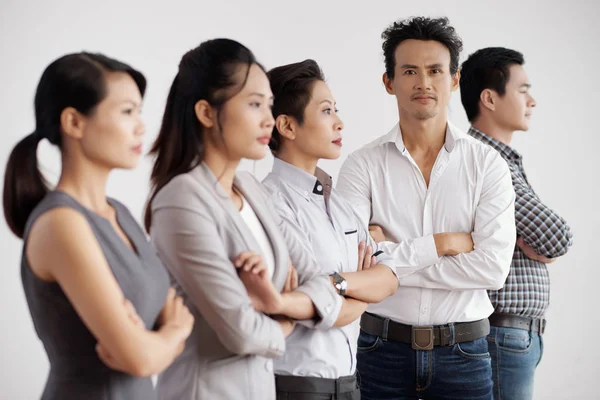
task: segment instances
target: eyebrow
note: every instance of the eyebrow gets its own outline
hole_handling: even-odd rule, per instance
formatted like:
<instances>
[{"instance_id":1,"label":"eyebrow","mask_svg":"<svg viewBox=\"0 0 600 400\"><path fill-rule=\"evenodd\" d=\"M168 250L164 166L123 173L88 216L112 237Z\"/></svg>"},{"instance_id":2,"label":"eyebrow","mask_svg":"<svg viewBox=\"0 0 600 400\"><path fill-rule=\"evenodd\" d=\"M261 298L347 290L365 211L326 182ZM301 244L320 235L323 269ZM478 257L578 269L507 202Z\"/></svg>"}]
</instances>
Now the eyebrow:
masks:
<instances>
[{"instance_id":1,"label":"eyebrow","mask_svg":"<svg viewBox=\"0 0 600 400\"><path fill-rule=\"evenodd\" d=\"M523 88L529 88L527 89L531 88L531 84L527 83L522 84L520 87Z\"/></svg>"},{"instance_id":2,"label":"eyebrow","mask_svg":"<svg viewBox=\"0 0 600 400\"><path fill-rule=\"evenodd\" d=\"M253 92L249 94L248 97L253 96L258 96L262 98L268 98L267 97L265 94L257 92ZM268 97L270 99L273 99L273 97L272 95Z\"/></svg>"},{"instance_id":3,"label":"eyebrow","mask_svg":"<svg viewBox=\"0 0 600 400\"><path fill-rule=\"evenodd\" d=\"M140 107L141 103L135 102L137 101L129 100L125 100L121 102L124 103L128 103L136 107Z\"/></svg>"},{"instance_id":4,"label":"eyebrow","mask_svg":"<svg viewBox=\"0 0 600 400\"><path fill-rule=\"evenodd\" d=\"M331 105L335 105L335 102L333 102L327 99L323 100L318 104L327 103Z\"/></svg>"},{"instance_id":5,"label":"eyebrow","mask_svg":"<svg viewBox=\"0 0 600 400\"><path fill-rule=\"evenodd\" d=\"M419 68L415 65L409 64L404 64L399 68L404 69L417 69ZM434 63L436 64L431 64L426 66L427 69L440 68L441 68L444 66L440 63Z\"/></svg>"}]
</instances>

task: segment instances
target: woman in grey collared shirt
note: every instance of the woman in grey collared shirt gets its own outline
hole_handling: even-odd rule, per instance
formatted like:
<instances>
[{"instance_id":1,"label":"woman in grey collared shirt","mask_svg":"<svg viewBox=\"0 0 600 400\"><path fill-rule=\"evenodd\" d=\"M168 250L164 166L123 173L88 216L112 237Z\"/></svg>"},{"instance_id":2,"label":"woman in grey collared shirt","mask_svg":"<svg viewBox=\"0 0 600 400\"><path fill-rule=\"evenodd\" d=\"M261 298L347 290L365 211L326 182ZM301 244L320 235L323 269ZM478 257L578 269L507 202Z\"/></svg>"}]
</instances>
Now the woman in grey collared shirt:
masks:
<instances>
[{"instance_id":1,"label":"woman in grey collared shirt","mask_svg":"<svg viewBox=\"0 0 600 400\"><path fill-rule=\"evenodd\" d=\"M342 123L335 108L335 102L318 65L311 59L302 62L278 67L268 73L274 96L273 114L276 119L270 146L275 156L273 169L263 182L269 189L280 212L286 214L303 230L305 237L321 267L329 275L341 295L370 303L379 302L396 291L398 285L393 266L393 258L380 251L350 206L333 188L331 177L316 166L320 158L336 159L340 156ZM275 362L277 397L283 399L321 399L325 395L338 399L359 399L360 395L355 376L357 339L359 327L357 318L353 323L344 327L318 331L298 328L287 339L287 352Z\"/></svg>"},{"instance_id":2,"label":"woman in grey collared shirt","mask_svg":"<svg viewBox=\"0 0 600 400\"><path fill-rule=\"evenodd\" d=\"M226 39L215 39L203 43L183 56L169 94L160 132L151 152L156 158L152 174L153 191L146 214L146 226L175 286L184 298L195 318L194 328L181 355L159 378L157 387L162 400L246 399L267 400L275 398L273 359L285 352L285 338L297 324L325 330L336 322L342 301L316 263L297 238L296 228L275 212L267 192L251 174L236 171L241 159L259 159L265 156L274 121L271 112L272 93L265 72L248 49L239 43ZM290 258L297 269L298 281L297 290L280 294L286 285Z\"/></svg>"}]
</instances>

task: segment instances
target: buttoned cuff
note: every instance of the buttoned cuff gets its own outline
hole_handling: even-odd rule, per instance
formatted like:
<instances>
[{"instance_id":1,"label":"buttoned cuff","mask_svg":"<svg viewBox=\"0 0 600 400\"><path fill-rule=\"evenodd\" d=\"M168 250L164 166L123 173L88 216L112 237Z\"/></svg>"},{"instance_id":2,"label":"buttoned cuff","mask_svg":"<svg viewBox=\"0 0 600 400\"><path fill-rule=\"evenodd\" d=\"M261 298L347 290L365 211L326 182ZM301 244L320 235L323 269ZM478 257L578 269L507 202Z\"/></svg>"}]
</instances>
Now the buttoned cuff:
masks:
<instances>
[{"instance_id":1,"label":"buttoned cuff","mask_svg":"<svg viewBox=\"0 0 600 400\"><path fill-rule=\"evenodd\" d=\"M376 264L387 266L398 279L398 275L395 266L394 258L388 254L384 252L377 256L376 257Z\"/></svg>"},{"instance_id":2,"label":"buttoned cuff","mask_svg":"<svg viewBox=\"0 0 600 400\"><path fill-rule=\"evenodd\" d=\"M434 264L438 262L440 258L437 253L437 250L433 234L414 239L412 244L414 252L417 256L419 266L429 266Z\"/></svg>"},{"instance_id":3,"label":"buttoned cuff","mask_svg":"<svg viewBox=\"0 0 600 400\"><path fill-rule=\"evenodd\" d=\"M300 324L308 328L322 330L329 330L335 323L341 310L343 299L336 291L330 281L329 276L323 275L308 282L297 288L298 291L306 294L312 301L317 313L316 318L309 320L296 321Z\"/></svg>"},{"instance_id":4,"label":"buttoned cuff","mask_svg":"<svg viewBox=\"0 0 600 400\"><path fill-rule=\"evenodd\" d=\"M279 323L277 323L277 328L278 333L274 332L274 334L269 341L268 345L268 349L265 356L269 358L277 358L282 356L285 352L286 348L286 344L285 337Z\"/></svg>"}]
</instances>

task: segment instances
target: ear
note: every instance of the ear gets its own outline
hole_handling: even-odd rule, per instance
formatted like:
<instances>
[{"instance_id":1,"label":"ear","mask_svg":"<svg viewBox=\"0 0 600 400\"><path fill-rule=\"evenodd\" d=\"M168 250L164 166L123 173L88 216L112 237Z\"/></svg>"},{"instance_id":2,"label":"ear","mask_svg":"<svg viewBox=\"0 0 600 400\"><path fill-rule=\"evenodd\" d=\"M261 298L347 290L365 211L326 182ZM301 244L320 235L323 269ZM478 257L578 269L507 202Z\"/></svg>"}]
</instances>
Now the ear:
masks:
<instances>
[{"instance_id":1,"label":"ear","mask_svg":"<svg viewBox=\"0 0 600 400\"><path fill-rule=\"evenodd\" d=\"M482 107L484 107L491 111L495 111L496 99L496 92L490 89L485 89L481 92L480 97L480 101L482 105Z\"/></svg>"},{"instance_id":2,"label":"ear","mask_svg":"<svg viewBox=\"0 0 600 400\"><path fill-rule=\"evenodd\" d=\"M199 100L194 106L194 110L197 118L202 125L206 128L211 128L216 125L217 121L216 122L217 114L212 106L205 100Z\"/></svg>"},{"instance_id":3,"label":"ear","mask_svg":"<svg viewBox=\"0 0 600 400\"><path fill-rule=\"evenodd\" d=\"M388 77L387 73L384 73L382 77L382 80L386 90L388 94L392 95L394 94L393 91L391 84L392 84L393 80Z\"/></svg>"},{"instance_id":4,"label":"ear","mask_svg":"<svg viewBox=\"0 0 600 400\"><path fill-rule=\"evenodd\" d=\"M457 70L455 74L452 77L452 92L457 91L460 85L460 80L461 74L460 70Z\"/></svg>"},{"instance_id":5,"label":"ear","mask_svg":"<svg viewBox=\"0 0 600 400\"><path fill-rule=\"evenodd\" d=\"M62 132L68 136L76 139L80 139L83 137L86 120L85 117L74 108L72 107L67 107L61 112L60 116L60 120L61 128Z\"/></svg>"},{"instance_id":6,"label":"ear","mask_svg":"<svg viewBox=\"0 0 600 400\"><path fill-rule=\"evenodd\" d=\"M286 115L280 115L276 118L275 123L276 127L281 136L289 140L295 140L296 136L296 120Z\"/></svg>"}]
</instances>

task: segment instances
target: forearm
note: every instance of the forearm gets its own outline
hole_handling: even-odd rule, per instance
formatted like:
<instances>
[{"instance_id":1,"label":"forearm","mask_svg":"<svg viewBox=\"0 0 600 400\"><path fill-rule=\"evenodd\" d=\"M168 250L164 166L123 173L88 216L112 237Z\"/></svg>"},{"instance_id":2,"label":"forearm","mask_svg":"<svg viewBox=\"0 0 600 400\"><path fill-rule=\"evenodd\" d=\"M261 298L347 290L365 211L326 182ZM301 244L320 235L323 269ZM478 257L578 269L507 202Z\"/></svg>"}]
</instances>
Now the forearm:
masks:
<instances>
[{"instance_id":1,"label":"forearm","mask_svg":"<svg viewBox=\"0 0 600 400\"><path fill-rule=\"evenodd\" d=\"M296 291L282 294L281 310L277 314L283 315L295 320L304 320L313 319L317 314L315 307L310 297L304 293Z\"/></svg>"},{"instance_id":2,"label":"forearm","mask_svg":"<svg viewBox=\"0 0 600 400\"><path fill-rule=\"evenodd\" d=\"M339 314L337 319L332 327L340 327L345 326L357 320L367 309L368 303L358 300L351 298L344 298L342 303L342 307Z\"/></svg>"},{"instance_id":3,"label":"forearm","mask_svg":"<svg viewBox=\"0 0 600 400\"><path fill-rule=\"evenodd\" d=\"M158 331L149 331L142 327L132 326L130 334L125 336L132 338L127 343L127 347L120 350L110 345L112 343L104 343L99 341L98 346L104 350L98 350L103 361L111 368L138 377L147 377L162 372L180 353L183 349L184 344L183 337L179 329L171 327L164 327Z\"/></svg>"},{"instance_id":4,"label":"forearm","mask_svg":"<svg viewBox=\"0 0 600 400\"><path fill-rule=\"evenodd\" d=\"M421 269L410 274L399 278L399 286L449 290L476 290L480 289L499 290L503 285L509 270L514 248L514 241L506 240L502 245L502 249L489 250L477 249L469 253L443 257L437 264Z\"/></svg>"},{"instance_id":5,"label":"forearm","mask_svg":"<svg viewBox=\"0 0 600 400\"><path fill-rule=\"evenodd\" d=\"M377 303L394 293L398 287L398 280L396 276L388 266L379 264L368 269L354 272L342 273L341 274L347 282L346 295L348 297L368 303Z\"/></svg>"},{"instance_id":6,"label":"forearm","mask_svg":"<svg viewBox=\"0 0 600 400\"><path fill-rule=\"evenodd\" d=\"M146 349L152 349L151 354L147 376L160 373L169 366L178 355L183 351L185 345L180 328L165 325L155 332L153 332L152 343L148 343Z\"/></svg>"}]
</instances>

